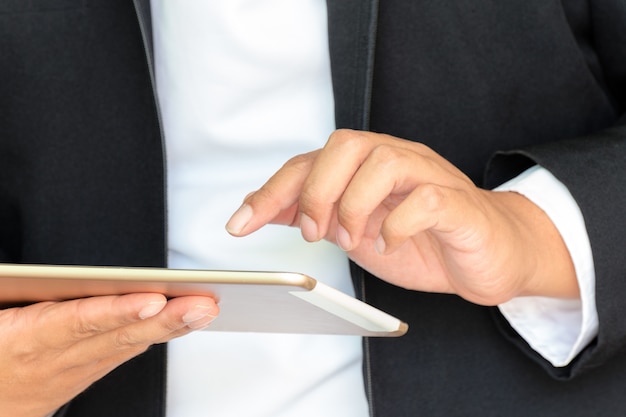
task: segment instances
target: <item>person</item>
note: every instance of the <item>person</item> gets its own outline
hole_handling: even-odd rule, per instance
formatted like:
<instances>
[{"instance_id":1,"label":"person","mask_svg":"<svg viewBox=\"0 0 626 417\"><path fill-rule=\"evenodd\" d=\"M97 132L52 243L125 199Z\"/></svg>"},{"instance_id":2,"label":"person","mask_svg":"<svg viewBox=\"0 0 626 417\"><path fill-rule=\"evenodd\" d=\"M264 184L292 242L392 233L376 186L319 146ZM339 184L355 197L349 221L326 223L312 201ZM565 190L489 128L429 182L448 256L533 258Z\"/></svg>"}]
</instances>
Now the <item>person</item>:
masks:
<instances>
[{"instance_id":1,"label":"person","mask_svg":"<svg viewBox=\"0 0 626 417\"><path fill-rule=\"evenodd\" d=\"M619 415L625 410L620 397L625 381L620 278L625 270L619 251L624 222L618 211L624 199L624 79L624 35L620 28L626 13L620 2L595 0L584 7L571 3L510 2L500 5L389 1L383 3L354 1L327 2L336 127L357 129L336 131L323 150L297 156L246 201L227 225L231 233L244 236L269 222L299 225L306 240L328 239L338 243L354 261L350 266L358 296L410 322L410 333L396 340L366 339L363 345L364 377L371 415ZM163 155L159 118L136 11L149 47L150 30L140 2L91 2L2 3L2 84L1 186L1 255L5 262L164 266L166 241ZM208 325L218 312L212 299L183 298L167 301L150 293L17 307L3 311L1 411L11 415L44 415L70 401L60 412L66 415L163 415L165 345L157 344L131 361L126 360L153 345ZM530 299L542 315L551 300L580 311L579 293L587 302L595 300L599 322L596 336L574 349L574 356L554 365L541 347L529 347L524 327L513 330L508 298ZM524 184L551 183L556 176L557 208L572 195L582 214L594 261L581 270L578 256L569 256L571 242L566 230L580 219L559 221L521 195ZM519 193L483 191L516 176L527 169ZM573 275L590 275L596 280L590 290ZM467 235L489 238L486 246L477 245ZM230 401L245 402L248 392L239 392ZM485 270L494 278L484 285ZM479 180L487 166L487 181Z\"/></svg>"}]
</instances>

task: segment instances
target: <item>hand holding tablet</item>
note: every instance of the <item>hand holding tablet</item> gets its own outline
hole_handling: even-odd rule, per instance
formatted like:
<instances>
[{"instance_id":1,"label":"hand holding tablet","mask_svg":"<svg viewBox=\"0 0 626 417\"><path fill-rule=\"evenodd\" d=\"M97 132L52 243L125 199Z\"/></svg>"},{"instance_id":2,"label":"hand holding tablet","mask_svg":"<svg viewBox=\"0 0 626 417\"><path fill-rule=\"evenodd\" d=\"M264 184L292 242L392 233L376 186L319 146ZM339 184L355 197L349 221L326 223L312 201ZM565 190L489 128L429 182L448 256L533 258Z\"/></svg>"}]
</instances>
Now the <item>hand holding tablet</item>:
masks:
<instances>
[{"instance_id":1,"label":"hand holding tablet","mask_svg":"<svg viewBox=\"0 0 626 417\"><path fill-rule=\"evenodd\" d=\"M1 264L0 269L0 280L1 302L6 304L30 302L67 300L94 296L139 293L158 293L168 297L195 296L211 296L219 303L220 314L206 329L214 331L232 331L353 335L372 336L400 336L407 332L408 326L400 320L392 316L303 274L286 272L179 270L155 268L134 268Z\"/></svg>"}]
</instances>

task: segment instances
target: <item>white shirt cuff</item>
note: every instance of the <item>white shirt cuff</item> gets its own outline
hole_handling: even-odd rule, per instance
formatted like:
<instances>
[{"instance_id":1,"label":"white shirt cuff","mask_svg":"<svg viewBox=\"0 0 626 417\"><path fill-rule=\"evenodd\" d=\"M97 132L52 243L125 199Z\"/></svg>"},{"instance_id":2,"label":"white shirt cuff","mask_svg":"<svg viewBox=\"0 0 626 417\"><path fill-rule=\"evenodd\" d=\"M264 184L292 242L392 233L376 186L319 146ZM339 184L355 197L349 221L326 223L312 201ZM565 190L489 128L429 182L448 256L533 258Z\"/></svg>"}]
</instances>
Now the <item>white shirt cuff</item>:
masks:
<instances>
[{"instance_id":1,"label":"white shirt cuff","mask_svg":"<svg viewBox=\"0 0 626 417\"><path fill-rule=\"evenodd\" d=\"M530 346L556 367L567 366L588 344L597 335L598 321L595 299L595 273L592 253L583 216L576 202L567 188L546 169L537 165L498 187L493 191L512 191L522 194L542 209L550 218L560 233L572 257L581 293L581 300L571 300L542 297L519 297L499 305L499 309L511 325Z\"/></svg>"}]
</instances>

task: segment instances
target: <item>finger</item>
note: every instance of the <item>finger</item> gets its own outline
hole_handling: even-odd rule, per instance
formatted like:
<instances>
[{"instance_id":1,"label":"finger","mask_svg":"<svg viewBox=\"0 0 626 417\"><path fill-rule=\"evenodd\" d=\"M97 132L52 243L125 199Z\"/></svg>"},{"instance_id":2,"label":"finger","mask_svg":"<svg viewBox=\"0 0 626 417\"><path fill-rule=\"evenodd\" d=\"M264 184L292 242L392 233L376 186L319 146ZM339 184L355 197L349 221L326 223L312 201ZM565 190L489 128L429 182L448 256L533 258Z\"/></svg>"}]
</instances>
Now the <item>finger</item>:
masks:
<instances>
[{"instance_id":1,"label":"finger","mask_svg":"<svg viewBox=\"0 0 626 417\"><path fill-rule=\"evenodd\" d=\"M168 340L181 334L185 334L191 331L201 329L205 327L219 315L219 307L213 298L202 296L186 296L169 300L163 310L156 315L140 322L136 322L124 327L102 335L102 340L107 341L112 345L116 345L120 347L136 345L160 343Z\"/></svg>"},{"instance_id":2,"label":"finger","mask_svg":"<svg viewBox=\"0 0 626 417\"><path fill-rule=\"evenodd\" d=\"M355 174L369 153L381 140L380 136L366 132L347 130L338 130L332 134L323 150L319 154L303 186L299 204L299 209L301 213L301 230L304 238L308 241L318 241L327 235L333 216L335 207Z\"/></svg>"},{"instance_id":3,"label":"finger","mask_svg":"<svg viewBox=\"0 0 626 417\"><path fill-rule=\"evenodd\" d=\"M160 294L128 294L130 295L96 297L53 303L40 303L14 310L14 320L21 322L26 326L34 329L35 334L46 334L45 338L40 339L41 344L49 347L62 348L85 338L147 318L156 314L165 306L165 297Z\"/></svg>"},{"instance_id":4,"label":"finger","mask_svg":"<svg viewBox=\"0 0 626 417\"><path fill-rule=\"evenodd\" d=\"M64 360L76 366L92 366L95 361L102 367L106 367L116 363L121 363L141 353L151 345L165 342L188 333L208 326L217 316L220 309L211 297L190 296L171 299L159 313L152 317L126 325L98 335L82 340L71 347L65 355Z\"/></svg>"},{"instance_id":5,"label":"finger","mask_svg":"<svg viewBox=\"0 0 626 417\"><path fill-rule=\"evenodd\" d=\"M235 236L244 236L257 230L261 227L270 223L288 225L293 225L299 220L298 211L298 200L305 180L319 151L315 151L305 154L299 155L291 159L278 171L257 191L248 195L241 206L233 215L226 224L226 231Z\"/></svg>"},{"instance_id":6,"label":"finger","mask_svg":"<svg viewBox=\"0 0 626 417\"><path fill-rule=\"evenodd\" d=\"M424 184L419 186L405 198L403 202L390 212L381 225L381 232L376 244L377 251L382 254L389 254L395 251L410 238L426 231L433 233L444 242L455 242L456 248L460 250L464 247L469 250L474 239L477 224L481 222L477 215L480 211L476 209L473 199L469 197L467 192L433 184Z\"/></svg>"},{"instance_id":7,"label":"finger","mask_svg":"<svg viewBox=\"0 0 626 417\"><path fill-rule=\"evenodd\" d=\"M370 193L370 180L388 182L389 169L397 162L393 158L405 155L419 156L424 162L420 168L424 178L437 176L443 178L444 184L451 179L469 181L458 169L425 145L377 133L346 130L337 130L330 138L323 150L318 156L304 185L300 199L301 225L302 233L306 240L313 241L318 240L328 235L338 203L344 206L339 212L342 217L339 222L343 227L338 228L337 241L341 242L343 248L348 250L354 247L356 242L351 242L353 226L357 242L364 226L364 218L370 214L376 207L361 207L361 200L368 197ZM406 165L406 172L396 176L395 181L401 180L403 175L410 179L409 173L414 174L417 167ZM423 170L424 164L436 167L436 174L429 170ZM370 198L370 203L374 205L381 202L381 198ZM395 150L394 155L385 155L385 150ZM347 191L351 196L346 204L345 195ZM368 165L370 169L364 169L364 164ZM355 182L355 176L360 179Z\"/></svg>"},{"instance_id":8,"label":"finger","mask_svg":"<svg viewBox=\"0 0 626 417\"><path fill-rule=\"evenodd\" d=\"M344 193L338 205L338 220L340 225L337 230L337 240L340 247L347 251L351 250L359 245L372 213L383 205L389 210L393 209L405 199L415 188L428 183L459 187L464 186L464 179L451 174L445 165L441 165L439 160L428 157L405 146L398 147L394 144L381 145L373 149L356 173Z\"/></svg>"},{"instance_id":9,"label":"finger","mask_svg":"<svg viewBox=\"0 0 626 417\"><path fill-rule=\"evenodd\" d=\"M372 214L381 204L393 194L400 180L405 179L407 175L411 175L409 168L417 164L402 150L384 145L373 150L357 171L348 185L338 205L337 212L338 219L337 242L342 249L349 251L360 244L361 238Z\"/></svg>"}]
</instances>

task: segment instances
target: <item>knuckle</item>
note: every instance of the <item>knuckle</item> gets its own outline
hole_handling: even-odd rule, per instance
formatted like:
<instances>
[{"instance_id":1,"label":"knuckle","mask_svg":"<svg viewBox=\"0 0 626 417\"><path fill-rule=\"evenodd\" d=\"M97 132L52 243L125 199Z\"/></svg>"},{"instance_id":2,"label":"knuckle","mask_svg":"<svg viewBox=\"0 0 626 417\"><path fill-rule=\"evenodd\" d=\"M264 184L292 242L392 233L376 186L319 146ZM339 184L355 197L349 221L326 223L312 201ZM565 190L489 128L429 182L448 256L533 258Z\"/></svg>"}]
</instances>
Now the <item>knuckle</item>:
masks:
<instances>
[{"instance_id":1,"label":"knuckle","mask_svg":"<svg viewBox=\"0 0 626 417\"><path fill-rule=\"evenodd\" d=\"M337 213L341 224L348 225L354 223L363 217L367 215L359 205L357 205L350 201L344 201L343 199L337 208Z\"/></svg>"},{"instance_id":2,"label":"knuckle","mask_svg":"<svg viewBox=\"0 0 626 417\"><path fill-rule=\"evenodd\" d=\"M82 337L86 335L91 335L102 331L101 325L96 321L89 319L88 311L84 298L76 301L72 304L73 308L72 316L75 318L72 323L72 330L75 335L79 337Z\"/></svg>"},{"instance_id":3,"label":"knuckle","mask_svg":"<svg viewBox=\"0 0 626 417\"><path fill-rule=\"evenodd\" d=\"M85 317L82 313L82 309L80 306L80 302L76 302L73 306L73 310L72 315L73 319L70 328L73 335L77 338L81 338L98 332L98 323L92 321L85 318Z\"/></svg>"},{"instance_id":4,"label":"knuckle","mask_svg":"<svg viewBox=\"0 0 626 417\"><path fill-rule=\"evenodd\" d=\"M330 136L328 140L328 143L343 143L348 140L350 140L353 136L355 132L349 129L336 129Z\"/></svg>"},{"instance_id":5,"label":"knuckle","mask_svg":"<svg viewBox=\"0 0 626 417\"><path fill-rule=\"evenodd\" d=\"M300 154L293 157L288 160L284 165L284 167L298 171L298 172L307 171L313 163L314 157L313 158L314 153L306 153L304 154Z\"/></svg>"},{"instance_id":6,"label":"knuckle","mask_svg":"<svg viewBox=\"0 0 626 417\"><path fill-rule=\"evenodd\" d=\"M389 243L394 242L399 239L401 239L409 235L406 226L403 222L396 218L392 217L386 218L381 227L381 233L385 239Z\"/></svg>"},{"instance_id":7,"label":"knuckle","mask_svg":"<svg viewBox=\"0 0 626 417\"><path fill-rule=\"evenodd\" d=\"M90 335L98 333L98 329L96 325L90 322L79 317L74 321L73 326L73 333L77 338L81 338Z\"/></svg>"},{"instance_id":8,"label":"knuckle","mask_svg":"<svg viewBox=\"0 0 626 417\"><path fill-rule=\"evenodd\" d=\"M274 175L273 179L283 174L283 176L287 176L295 178L306 178L310 172L319 153L317 150L310 152L296 155L287 160L278 172Z\"/></svg>"},{"instance_id":9,"label":"knuckle","mask_svg":"<svg viewBox=\"0 0 626 417\"><path fill-rule=\"evenodd\" d=\"M142 346L143 344L138 341L137 339L129 329L124 327L118 328L115 332L115 336L113 342L115 347L120 349L125 348L123 349L130 348L137 348Z\"/></svg>"},{"instance_id":10,"label":"knuckle","mask_svg":"<svg viewBox=\"0 0 626 417\"><path fill-rule=\"evenodd\" d=\"M422 205L423 209L433 212L441 210L445 207L446 201L445 194L440 186L433 184L424 184L419 186L417 190L419 194L419 199Z\"/></svg>"},{"instance_id":11,"label":"knuckle","mask_svg":"<svg viewBox=\"0 0 626 417\"><path fill-rule=\"evenodd\" d=\"M131 358L139 355L147 351L151 345L149 344L142 343L140 344L139 343L132 345L128 345L126 351L127 352L126 356Z\"/></svg>"},{"instance_id":12,"label":"knuckle","mask_svg":"<svg viewBox=\"0 0 626 417\"><path fill-rule=\"evenodd\" d=\"M299 202L300 210L308 214L318 213L333 205L335 202L314 184L304 187L299 197Z\"/></svg>"},{"instance_id":13,"label":"knuckle","mask_svg":"<svg viewBox=\"0 0 626 417\"><path fill-rule=\"evenodd\" d=\"M168 320L162 324L162 333L165 334L170 334L177 331L186 326L186 323L181 323L180 321L172 320Z\"/></svg>"},{"instance_id":14,"label":"knuckle","mask_svg":"<svg viewBox=\"0 0 626 417\"><path fill-rule=\"evenodd\" d=\"M432 148L425 144L421 142L411 142L411 146L413 147L414 151L426 156L428 156L436 154L434 150Z\"/></svg>"},{"instance_id":15,"label":"knuckle","mask_svg":"<svg viewBox=\"0 0 626 417\"><path fill-rule=\"evenodd\" d=\"M370 155L370 159L383 169L385 170L393 170L395 166L403 163L407 159L406 150L399 149L396 147L385 144L374 147Z\"/></svg>"},{"instance_id":16,"label":"knuckle","mask_svg":"<svg viewBox=\"0 0 626 417\"><path fill-rule=\"evenodd\" d=\"M331 135L327 143L327 147L331 147L339 149L349 149L352 151L361 149L368 146L368 140L369 136L363 132L354 130L344 129L339 129L334 132Z\"/></svg>"}]
</instances>

